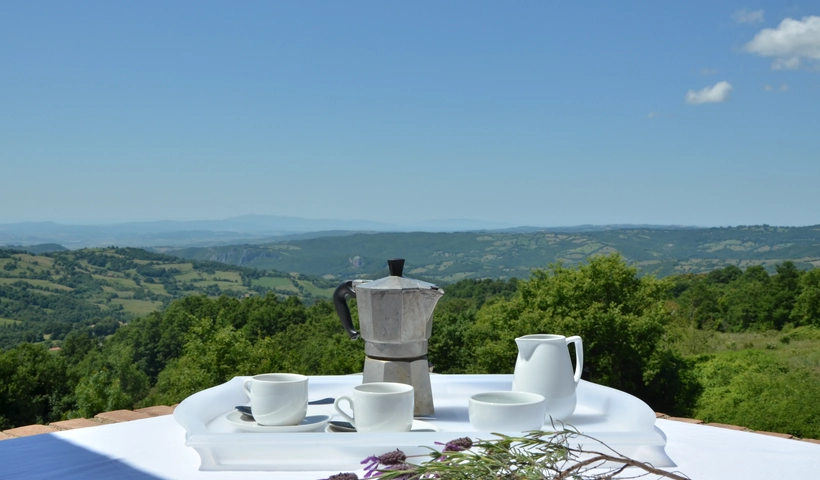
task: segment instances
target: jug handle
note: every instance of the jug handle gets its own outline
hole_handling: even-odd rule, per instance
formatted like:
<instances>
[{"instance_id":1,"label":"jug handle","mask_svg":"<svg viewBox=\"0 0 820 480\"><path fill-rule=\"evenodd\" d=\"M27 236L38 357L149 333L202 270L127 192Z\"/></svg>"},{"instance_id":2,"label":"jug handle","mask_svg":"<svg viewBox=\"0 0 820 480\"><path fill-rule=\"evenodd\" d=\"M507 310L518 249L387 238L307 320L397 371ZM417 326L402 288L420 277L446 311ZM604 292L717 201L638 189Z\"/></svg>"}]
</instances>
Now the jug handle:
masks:
<instances>
[{"instance_id":1,"label":"jug handle","mask_svg":"<svg viewBox=\"0 0 820 480\"><path fill-rule=\"evenodd\" d=\"M574 381L577 386L581 378L582 373L583 369L583 347L582 340L580 336L572 336L566 338L566 343L568 347L570 343L575 343L576 357L576 364L574 376Z\"/></svg>"},{"instance_id":2,"label":"jug handle","mask_svg":"<svg viewBox=\"0 0 820 480\"><path fill-rule=\"evenodd\" d=\"M355 291L353 288L353 281L349 280L340 284L335 290L333 294L333 301L338 315L343 326L351 339L351 340L355 340L359 338L359 333L354 328L349 308L346 301L348 296L356 296Z\"/></svg>"}]
</instances>

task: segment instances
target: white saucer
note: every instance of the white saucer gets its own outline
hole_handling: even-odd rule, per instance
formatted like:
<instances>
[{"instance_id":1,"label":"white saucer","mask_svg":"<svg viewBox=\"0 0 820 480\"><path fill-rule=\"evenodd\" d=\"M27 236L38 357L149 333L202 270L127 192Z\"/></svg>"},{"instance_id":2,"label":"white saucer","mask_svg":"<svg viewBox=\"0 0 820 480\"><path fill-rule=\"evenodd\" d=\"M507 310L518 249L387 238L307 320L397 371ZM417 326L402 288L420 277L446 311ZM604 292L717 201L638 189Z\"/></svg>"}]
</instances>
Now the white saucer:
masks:
<instances>
[{"instance_id":1,"label":"white saucer","mask_svg":"<svg viewBox=\"0 0 820 480\"><path fill-rule=\"evenodd\" d=\"M439 427L431 423L419 420L413 420L410 432L436 432L441 431ZM338 428L331 424L328 424L325 428L325 432L330 433L355 433L345 429L345 430Z\"/></svg>"},{"instance_id":2,"label":"white saucer","mask_svg":"<svg viewBox=\"0 0 820 480\"><path fill-rule=\"evenodd\" d=\"M308 415L298 425L278 426L268 426L260 425L251 418L234 409L225 415L225 419L232 425L243 431L250 432L265 432L288 433L298 432L319 431L326 426L331 417L330 415Z\"/></svg>"}]
</instances>

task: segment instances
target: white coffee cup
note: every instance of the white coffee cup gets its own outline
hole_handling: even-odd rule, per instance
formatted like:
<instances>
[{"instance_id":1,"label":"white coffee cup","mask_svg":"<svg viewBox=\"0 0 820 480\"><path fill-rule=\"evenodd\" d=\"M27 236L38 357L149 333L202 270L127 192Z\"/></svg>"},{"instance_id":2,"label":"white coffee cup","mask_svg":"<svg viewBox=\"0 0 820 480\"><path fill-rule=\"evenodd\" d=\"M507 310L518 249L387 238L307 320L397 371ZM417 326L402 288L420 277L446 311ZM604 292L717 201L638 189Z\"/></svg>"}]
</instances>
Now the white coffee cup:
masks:
<instances>
[{"instance_id":1,"label":"white coffee cup","mask_svg":"<svg viewBox=\"0 0 820 480\"><path fill-rule=\"evenodd\" d=\"M480 393L472 395L469 400L468 410L470 423L477 430L495 432L520 432L534 430L539 430L543 427L546 408L546 399L542 395L528 392L498 391Z\"/></svg>"},{"instance_id":2,"label":"white coffee cup","mask_svg":"<svg viewBox=\"0 0 820 480\"><path fill-rule=\"evenodd\" d=\"M283 373L268 373L254 376L243 383L243 388L250 399L252 416L259 425L274 426L297 425L303 420L307 412L308 392L308 377L299 374Z\"/></svg>"},{"instance_id":3,"label":"white coffee cup","mask_svg":"<svg viewBox=\"0 0 820 480\"><path fill-rule=\"evenodd\" d=\"M374 382L354 386L353 397L341 396L336 399L334 406L338 413L356 427L357 432L408 432L412 428L414 408L414 390L412 386L407 384L387 382ZM347 402L353 413L352 417L340 409L341 402Z\"/></svg>"}]
</instances>

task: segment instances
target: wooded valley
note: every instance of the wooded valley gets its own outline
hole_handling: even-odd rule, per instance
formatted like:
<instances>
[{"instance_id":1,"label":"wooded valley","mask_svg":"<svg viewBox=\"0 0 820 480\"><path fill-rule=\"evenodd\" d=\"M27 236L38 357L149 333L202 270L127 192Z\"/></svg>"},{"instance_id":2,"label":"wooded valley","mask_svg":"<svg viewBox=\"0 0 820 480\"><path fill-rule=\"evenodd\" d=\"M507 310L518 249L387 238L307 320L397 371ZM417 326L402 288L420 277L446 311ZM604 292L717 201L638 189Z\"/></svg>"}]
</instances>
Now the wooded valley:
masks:
<instances>
[{"instance_id":1,"label":"wooded valley","mask_svg":"<svg viewBox=\"0 0 820 480\"><path fill-rule=\"evenodd\" d=\"M661 278L641 274L619 254L595 256L573 266L555 264L533 271L526 279L464 280L443 286L446 293L436 308L429 354L436 373L511 373L516 359L515 336L530 333L578 334L585 340L585 379L630 392L664 413L820 439L820 329L820 270L799 270L793 262L784 261L770 274L762 267L726 267L703 274L687 274ZM149 313L111 318L105 329L98 329L99 316L75 323L58 339L35 339L4 348L0 355L0 428L93 415L99 411L177 403L192 393L226 381L234 376L286 370L307 374L346 374L362 371L363 343L348 339L329 300L255 291L251 273L238 272L236 285L252 289L246 294L201 292L168 301ZM39 262L27 275L44 275L37 268L62 269L55 258L53 266L6 250L3 265ZM165 257L156 257L141 265L144 271L178 269L174 276L186 274ZM43 297L54 296L60 288L42 283L40 290L15 283L10 286ZM75 258L84 267L96 261L93 249ZM205 263L187 273L198 276L209 265L217 272L227 271ZM67 288L83 289L82 281L71 285L41 279ZM12 309L13 301L3 296L0 308ZM40 306L46 313L69 311ZM111 255L138 255L115 250ZM56 341L60 351L48 350Z\"/></svg>"},{"instance_id":2,"label":"wooded valley","mask_svg":"<svg viewBox=\"0 0 820 480\"><path fill-rule=\"evenodd\" d=\"M574 266L592 256L618 252L640 269L640 273L661 277L690 273L705 273L730 265L742 267L762 266L772 274L775 265L790 260L802 270L820 266L820 226L784 227L759 225L718 228L609 228L581 230L574 229L436 233L423 232L405 233L361 233L305 239L291 239L266 243L209 247L157 249L161 252L192 260L215 261L241 266L307 274L342 280L346 278L378 278L387 274L385 260L398 252L409 261L406 270L409 276L443 284L465 279L528 277L531 269L558 262Z\"/></svg>"}]
</instances>

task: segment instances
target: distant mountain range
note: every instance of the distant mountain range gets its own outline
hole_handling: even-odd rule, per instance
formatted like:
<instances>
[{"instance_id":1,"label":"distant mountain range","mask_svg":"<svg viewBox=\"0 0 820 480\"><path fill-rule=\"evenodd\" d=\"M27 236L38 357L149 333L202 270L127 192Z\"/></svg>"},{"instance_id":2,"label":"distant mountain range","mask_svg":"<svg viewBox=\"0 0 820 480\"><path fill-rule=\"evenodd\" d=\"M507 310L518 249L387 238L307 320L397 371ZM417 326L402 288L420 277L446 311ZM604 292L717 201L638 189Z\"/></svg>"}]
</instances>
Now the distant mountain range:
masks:
<instances>
[{"instance_id":1,"label":"distant mountain range","mask_svg":"<svg viewBox=\"0 0 820 480\"><path fill-rule=\"evenodd\" d=\"M390 232L455 232L482 231L512 233L527 233L539 231L564 232L591 232L630 228L663 229L695 228L691 227L640 225L585 225L570 227L552 227L514 226L499 223L465 219L437 220L410 225L399 225L363 220L310 219L284 216L246 215L222 220L204 221L169 221L137 222L103 225L69 225L50 222L28 222L8 224L0 224L0 246L25 246L56 243L70 249L111 246L130 247L205 247L241 244L255 244L361 233Z\"/></svg>"},{"instance_id":2,"label":"distant mountain range","mask_svg":"<svg viewBox=\"0 0 820 480\"><path fill-rule=\"evenodd\" d=\"M820 267L820 227L770 227L765 225L719 228L642 228L622 226L618 228L597 227L584 231L562 231L500 232L496 231L439 233L421 232L354 234L342 236L284 240L265 244L183 248L164 248L157 251L187 259L213 261L260 269L303 273L331 279L376 278L387 274L385 259L396 257L406 258L405 275L445 284L467 278L527 278L532 269L559 262L569 266L586 260L591 256L618 252L642 272L663 276L685 273L701 273L731 265L743 268L760 264L770 271L785 260L793 261L800 269Z\"/></svg>"},{"instance_id":3,"label":"distant mountain range","mask_svg":"<svg viewBox=\"0 0 820 480\"><path fill-rule=\"evenodd\" d=\"M310 275L333 281L348 278L376 278L387 275L385 259L396 257L406 258L406 275L445 284L467 278L527 278L531 270L557 262L570 265L585 261L589 256L618 252L643 272L663 276L682 273L700 273L730 265L740 266L761 265L771 272L778 263L789 260L806 269L820 266L820 226L797 227L747 226L715 228L641 225L590 225L544 228L526 226L501 228L464 221L460 223L464 230L430 231L401 231L399 226L364 221L314 220L289 217L245 216L212 222L151 222L90 226L75 226L50 223L25 223L0 226L0 244L36 253L99 246L138 247L190 260L211 261L252 268Z\"/></svg>"}]
</instances>

